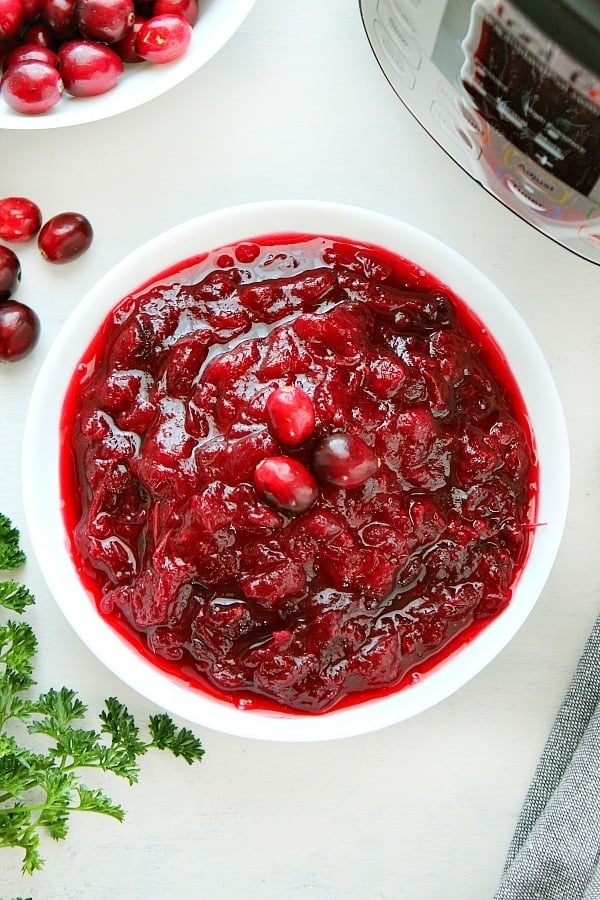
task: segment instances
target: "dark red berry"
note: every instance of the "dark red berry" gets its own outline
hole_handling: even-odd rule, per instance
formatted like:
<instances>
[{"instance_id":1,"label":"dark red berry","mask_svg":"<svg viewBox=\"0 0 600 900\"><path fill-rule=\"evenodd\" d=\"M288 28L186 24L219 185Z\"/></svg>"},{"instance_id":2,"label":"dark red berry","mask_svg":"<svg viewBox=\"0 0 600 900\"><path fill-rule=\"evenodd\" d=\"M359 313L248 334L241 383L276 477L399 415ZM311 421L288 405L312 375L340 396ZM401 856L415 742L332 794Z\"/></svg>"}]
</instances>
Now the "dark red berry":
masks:
<instances>
[{"instance_id":1,"label":"dark red berry","mask_svg":"<svg viewBox=\"0 0 600 900\"><path fill-rule=\"evenodd\" d=\"M58 60L56 53L49 48L38 44L31 44L23 43L12 50L7 56L3 64L4 71L20 62L32 61L45 63L56 68Z\"/></svg>"},{"instance_id":2,"label":"dark red berry","mask_svg":"<svg viewBox=\"0 0 600 900\"><path fill-rule=\"evenodd\" d=\"M152 15L156 16L168 13L175 14L183 16L193 27L199 17L199 9L197 0L154 0L152 11Z\"/></svg>"},{"instance_id":3,"label":"dark red berry","mask_svg":"<svg viewBox=\"0 0 600 900\"><path fill-rule=\"evenodd\" d=\"M18 37L25 21L25 12L23 0L0 0L0 41L8 41Z\"/></svg>"},{"instance_id":4,"label":"dark red berry","mask_svg":"<svg viewBox=\"0 0 600 900\"><path fill-rule=\"evenodd\" d=\"M73 37L76 32L76 27L74 15L75 11L75 0L41 0L41 8L40 13L42 21L46 24L56 39L60 41Z\"/></svg>"},{"instance_id":5,"label":"dark red berry","mask_svg":"<svg viewBox=\"0 0 600 900\"><path fill-rule=\"evenodd\" d=\"M135 49L135 43L140 29L147 20L146 18L136 13L132 27L124 37L113 45L113 49L116 51L124 63L132 64L139 63L143 61Z\"/></svg>"},{"instance_id":6,"label":"dark red berry","mask_svg":"<svg viewBox=\"0 0 600 900\"><path fill-rule=\"evenodd\" d=\"M42 114L51 109L59 100L63 91L63 84L57 69L45 63L29 61L19 63L11 67L4 73L0 86L0 93L9 107L18 112L32 114Z\"/></svg>"},{"instance_id":7,"label":"dark red berry","mask_svg":"<svg viewBox=\"0 0 600 900\"><path fill-rule=\"evenodd\" d=\"M312 475L304 465L295 459L285 456L273 456L262 460L256 467L254 474L254 482L257 493L261 499L276 509L291 515L299 515L311 508L318 498L318 487Z\"/></svg>"},{"instance_id":8,"label":"dark red berry","mask_svg":"<svg viewBox=\"0 0 600 900\"><path fill-rule=\"evenodd\" d=\"M75 40L64 43L61 47L58 54L60 70L64 85L66 91L72 95L81 97L94 96L105 93L116 85L123 72L123 62L119 55L109 47L95 42L83 40Z\"/></svg>"},{"instance_id":9,"label":"dark red berry","mask_svg":"<svg viewBox=\"0 0 600 900\"><path fill-rule=\"evenodd\" d=\"M164 14L148 19L138 33L135 44L136 51L146 61L161 64L173 61L181 56L187 49L191 40L191 26L183 16L172 14Z\"/></svg>"},{"instance_id":10,"label":"dark red berry","mask_svg":"<svg viewBox=\"0 0 600 900\"><path fill-rule=\"evenodd\" d=\"M56 39L48 26L44 22L37 21L27 28L22 37L22 43L34 44L54 49L57 43Z\"/></svg>"},{"instance_id":11,"label":"dark red berry","mask_svg":"<svg viewBox=\"0 0 600 900\"><path fill-rule=\"evenodd\" d=\"M28 24L35 22L40 13L41 5L41 0L23 0L24 18L25 23Z\"/></svg>"},{"instance_id":12,"label":"dark red berry","mask_svg":"<svg viewBox=\"0 0 600 900\"><path fill-rule=\"evenodd\" d=\"M40 229L42 220L41 213L39 207L29 199L22 197L6 197L0 200L0 239L15 243L23 243L33 238Z\"/></svg>"},{"instance_id":13,"label":"dark red berry","mask_svg":"<svg viewBox=\"0 0 600 900\"><path fill-rule=\"evenodd\" d=\"M133 25L135 15L134 10L133 0L76 0L75 18L81 35L91 40L112 43L119 41L124 37Z\"/></svg>"},{"instance_id":14,"label":"dark red berry","mask_svg":"<svg viewBox=\"0 0 600 900\"><path fill-rule=\"evenodd\" d=\"M280 443L289 446L299 446L309 439L314 432L315 422L315 412L312 400L304 390L296 386L283 386L275 389L269 396L266 403L265 411L272 434Z\"/></svg>"},{"instance_id":15,"label":"dark red berry","mask_svg":"<svg viewBox=\"0 0 600 900\"><path fill-rule=\"evenodd\" d=\"M322 438L314 448L312 462L314 471L318 479L342 488L353 488L361 485L369 478L376 474L379 466L379 461L373 449L357 436L343 432L336 432Z\"/></svg>"},{"instance_id":16,"label":"dark red berry","mask_svg":"<svg viewBox=\"0 0 600 900\"><path fill-rule=\"evenodd\" d=\"M54 216L45 223L38 236L38 245L42 254L48 261L59 264L68 262L82 255L89 247L93 238L92 226L85 216L72 212L66 212Z\"/></svg>"},{"instance_id":17,"label":"dark red berry","mask_svg":"<svg viewBox=\"0 0 600 900\"><path fill-rule=\"evenodd\" d=\"M29 354L39 340L40 326L39 319L34 311L27 306L16 301L10 300L0 305L0 360L10 362L18 360Z\"/></svg>"},{"instance_id":18,"label":"dark red berry","mask_svg":"<svg viewBox=\"0 0 600 900\"><path fill-rule=\"evenodd\" d=\"M15 253L7 247L0 245L0 302L7 301L18 285L21 277L21 269L19 261Z\"/></svg>"}]
</instances>

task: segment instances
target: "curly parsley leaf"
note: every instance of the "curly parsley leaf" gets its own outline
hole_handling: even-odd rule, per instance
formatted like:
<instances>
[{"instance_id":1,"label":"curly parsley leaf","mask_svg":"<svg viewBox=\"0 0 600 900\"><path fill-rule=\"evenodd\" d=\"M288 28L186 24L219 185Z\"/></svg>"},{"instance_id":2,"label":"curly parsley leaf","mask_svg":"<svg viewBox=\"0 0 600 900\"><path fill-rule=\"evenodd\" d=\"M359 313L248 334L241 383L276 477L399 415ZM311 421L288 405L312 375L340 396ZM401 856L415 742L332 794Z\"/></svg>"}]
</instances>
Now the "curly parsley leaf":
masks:
<instances>
[{"instance_id":1,"label":"curly parsley leaf","mask_svg":"<svg viewBox=\"0 0 600 900\"><path fill-rule=\"evenodd\" d=\"M109 697L99 715L99 729L85 727L88 710L75 691L67 687L53 688L33 698L29 695L34 685L33 664L37 646L36 636L28 623L9 620L0 625L0 847L22 848L23 854L22 872L29 875L44 866L40 851L41 835L45 833L55 840L66 839L72 813L95 812L123 821L126 811L101 790L90 788L80 781L83 771L97 770L111 773L133 784L139 779L139 758L151 749L167 750L191 763L202 760L204 753L200 740L187 728L178 728L166 713L149 716L147 738L143 737L133 717L122 703L114 697ZM0 514L0 568L9 569L22 565L26 557L19 546L19 534L6 517ZM28 589L14 580L0 581L0 606L19 615L35 601ZM25 731L43 744L43 750L21 745L16 737Z\"/></svg>"},{"instance_id":2,"label":"curly parsley leaf","mask_svg":"<svg viewBox=\"0 0 600 900\"><path fill-rule=\"evenodd\" d=\"M13 570L19 568L25 563L26 559L25 554L19 546L19 533L6 516L0 513L0 569L7 570Z\"/></svg>"}]
</instances>

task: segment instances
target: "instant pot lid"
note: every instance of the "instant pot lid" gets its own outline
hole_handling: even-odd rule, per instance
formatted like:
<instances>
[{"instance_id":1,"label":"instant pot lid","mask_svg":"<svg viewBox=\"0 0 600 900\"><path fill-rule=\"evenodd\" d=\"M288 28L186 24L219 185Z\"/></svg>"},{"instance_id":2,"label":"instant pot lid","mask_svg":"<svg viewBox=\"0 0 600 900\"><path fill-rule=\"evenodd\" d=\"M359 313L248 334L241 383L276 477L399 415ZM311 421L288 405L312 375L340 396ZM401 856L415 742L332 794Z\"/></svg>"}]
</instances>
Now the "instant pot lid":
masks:
<instances>
[{"instance_id":1,"label":"instant pot lid","mask_svg":"<svg viewBox=\"0 0 600 900\"><path fill-rule=\"evenodd\" d=\"M600 0L536 0L512 0L513 5L523 13L539 28L581 64L597 75L600 75Z\"/></svg>"}]
</instances>

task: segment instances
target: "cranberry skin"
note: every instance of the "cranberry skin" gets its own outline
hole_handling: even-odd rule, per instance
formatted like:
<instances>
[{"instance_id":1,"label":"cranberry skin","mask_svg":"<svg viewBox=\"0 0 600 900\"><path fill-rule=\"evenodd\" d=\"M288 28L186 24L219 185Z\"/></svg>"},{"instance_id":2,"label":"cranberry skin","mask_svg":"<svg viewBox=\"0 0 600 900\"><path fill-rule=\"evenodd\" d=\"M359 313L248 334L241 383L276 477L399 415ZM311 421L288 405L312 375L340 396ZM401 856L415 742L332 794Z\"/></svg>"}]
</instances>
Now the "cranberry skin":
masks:
<instances>
[{"instance_id":1,"label":"cranberry skin","mask_svg":"<svg viewBox=\"0 0 600 900\"><path fill-rule=\"evenodd\" d=\"M318 498L319 492L317 483L307 468L297 460L286 456L272 456L261 461L256 467L254 474L254 484L259 497L274 508L290 515L298 515L302 514L312 507Z\"/></svg>"},{"instance_id":2,"label":"cranberry skin","mask_svg":"<svg viewBox=\"0 0 600 900\"><path fill-rule=\"evenodd\" d=\"M49 27L41 21L37 21L27 28L22 37L22 43L33 44L46 47L50 49L54 49L57 43L56 39Z\"/></svg>"},{"instance_id":3,"label":"cranberry skin","mask_svg":"<svg viewBox=\"0 0 600 900\"><path fill-rule=\"evenodd\" d=\"M36 313L29 307L16 301L10 300L0 305L0 360L7 362L17 361L30 353L38 342L40 331L40 324Z\"/></svg>"},{"instance_id":4,"label":"cranberry skin","mask_svg":"<svg viewBox=\"0 0 600 900\"><path fill-rule=\"evenodd\" d=\"M82 97L96 96L104 93L113 88L119 80L123 72L123 63L119 55L109 47L90 41L78 40L64 43L61 47L58 54L61 75L64 83L65 90L72 95Z\"/></svg>"},{"instance_id":5,"label":"cranberry skin","mask_svg":"<svg viewBox=\"0 0 600 900\"><path fill-rule=\"evenodd\" d=\"M379 466L378 458L372 449L360 438L354 435L343 432L335 432L324 437L318 442L313 451L312 465L318 479L327 483L344 488L352 488L360 486L369 478L376 474Z\"/></svg>"},{"instance_id":6,"label":"cranberry skin","mask_svg":"<svg viewBox=\"0 0 600 900\"><path fill-rule=\"evenodd\" d=\"M75 0L41 0L41 8L40 13L42 21L46 24L56 39L60 41L68 39L74 36L76 32L75 13Z\"/></svg>"},{"instance_id":7,"label":"cranberry skin","mask_svg":"<svg viewBox=\"0 0 600 900\"><path fill-rule=\"evenodd\" d=\"M12 50L7 56L2 67L4 71L20 62L25 62L32 61L45 63L57 69L58 58L56 53L48 47L36 44L21 44Z\"/></svg>"},{"instance_id":8,"label":"cranberry skin","mask_svg":"<svg viewBox=\"0 0 600 900\"><path fill-rule=\"evenodd\" d=\"M23 0L24 16L25 24L30 24L36 21L40 13L41 7L41 0Z\"/></svg>"},{"instance_id":9,"label":"cranberry skin","mask_svg":"<svg viewBox=\"0 0 600 900\"><path fill-rule=\"evenodd\" d=\"M72 212L66 212L54 216L45 223L38 236L38 246L43 257L52 263L61 264L66 263L82 255L90 247L93 237L92 226L85 216Z\"/></svg>"},{"instance_id":10,"label":"cranberry skin","mask_svg":"<svg viewBox=\"0 0 600 900\"><path fill-rule=\"evenodd\" d=\"M0 41L9 41L18 36L25 22L25 10L23 0L0 0Z\"/></svg>"},{"instance_id":11,"label":"cranberry skin","mask_svg":"<svg viewBox=\"0 0 600 900\"><path fill-rule=\"evenodd\" d=\"M7 300L12 294L18 285L21 277L21 267L18 259L15 253L7 247L0 245L0 302Z\"/></svg>"},{"instance_id":12,"label":"cranberry skin","mask_svg":"<svg viewBox=\"0 0 600 900\"><path fill-rule=\"evenodd\" d=\"M42 218L40 208L32 201L23 197L5 197L0 200L0 239L14 243L23 243L32 239L38 232L41 226Z\"/></svg>"},{"instance_id":13,"label":"cranberry skin","mask_svg":"<svg viewBox=\"0 0 600 900\"><path fill-rule=\"evenodd\" d=\"M139 63L143 61L135 49L135 42L140 29L147 20L146 18L136 13L132 27L124 37L113 45L113 48L118 54L124 63L133 64Z\"/></svg>"},{"instance_id":14,"label":"cranberry skin","mask_svg":"<svg viewBox=\"0 0 600 900\"><path fill-rule=\"evenodd\" d=\"M152 15L156 16L164 14L175 14L183 16L193 28L199 16L199 9L197 0L155 0L152 9Z\"/></svg>"},{"instance_id":15,"label":"cranberry skin","mask_svg":"<svg viewBox=\"0 0 600 900\"><path fill-rule=\"evenodd\" d=\"M182 16L173 14L165 14L149 18L137 35L135 46L136 51L144 60L154 63L161 64L170 62L182 56L189 46L191 39L191 26Z\"/></svg>"},{"instance_id":16,"label":"cranberry skin","mask_svg":"<svg viewBox=\"0 0 600 900\"><path fill-rule=\"evenodd\" d=\"M18 112L29 114L41 114L47 112L60 100L63 90L63 84L57 69L45 63L30 61L15 64L4 73L0 86L0 93L9 107Z\"/></svg>"},{"instance_id":17,"label":"cranberry skin","mask_svg":"<svg viewBox=\"0 0 600 900\"><path fill-rule=\"evenodd\" d=\"M133 0L76 0L76 8L75 17L79 31L83 37L93 40L108 43L114 43L122 39L132 27L135 18Z\"/></svg>"},{"instance_id":18,"label":"cranberry skin","mask_svg":"<svg viewBox=\"0 0 600 900\"><path fill-rule=\"evenodd\" d=\"M282 444L292 447L299 446L307 441L314 432L315 422L315 411L312 400L299 386L283 386L275 389L268 397L265 408L266 416L273 436Z\"/></svg>"}]
</instances>

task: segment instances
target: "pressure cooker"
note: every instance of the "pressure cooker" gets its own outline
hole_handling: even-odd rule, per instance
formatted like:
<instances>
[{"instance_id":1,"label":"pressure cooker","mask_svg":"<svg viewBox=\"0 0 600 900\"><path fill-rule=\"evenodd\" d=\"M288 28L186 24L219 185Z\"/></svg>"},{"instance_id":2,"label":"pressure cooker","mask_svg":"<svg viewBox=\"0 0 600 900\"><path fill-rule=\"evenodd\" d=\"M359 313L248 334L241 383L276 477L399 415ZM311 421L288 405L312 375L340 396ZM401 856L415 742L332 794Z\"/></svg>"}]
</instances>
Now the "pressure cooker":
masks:
<instances>
[{"instance_id":1,"label":"pressure cooker","mask_svg":"<svg viewBox=\"0 0 600 900\"><path fill-rule=\"evenodd\" d=\"M551 239L588 260L600 265L600 0L359 0L365 30L381 69L400 99L444 150L473 178L517 215Z\"/></svg>"}]
</instances>

